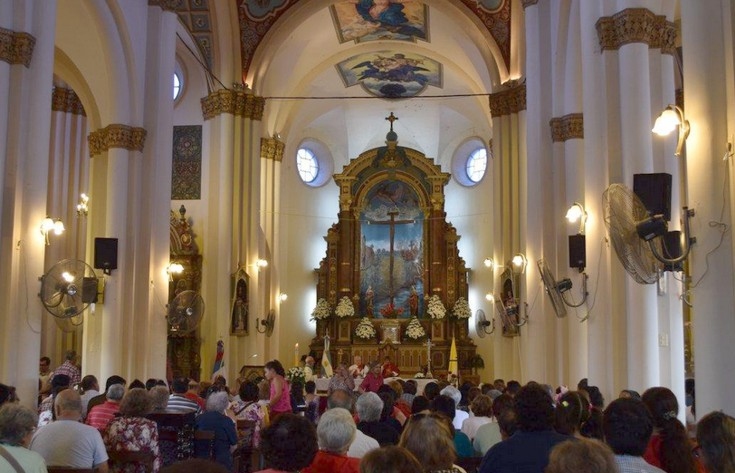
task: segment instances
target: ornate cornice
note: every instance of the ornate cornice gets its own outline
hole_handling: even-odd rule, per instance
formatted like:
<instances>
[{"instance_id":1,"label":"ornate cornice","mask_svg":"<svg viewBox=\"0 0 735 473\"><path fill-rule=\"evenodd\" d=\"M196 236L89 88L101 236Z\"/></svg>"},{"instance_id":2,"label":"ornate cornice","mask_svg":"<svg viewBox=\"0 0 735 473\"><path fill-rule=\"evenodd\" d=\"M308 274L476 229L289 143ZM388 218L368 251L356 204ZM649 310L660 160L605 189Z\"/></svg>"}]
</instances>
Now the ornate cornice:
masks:
<instances>
[{"instance_id":1,"label":"ornate cornice","mask_svg":"<svg viewBox=\"0 0 735 473\"><path fill-rule=\"evenodd\" d=\"M645 43L651 48L660 48L663 54L674 54L677 31L675 23L666 20L664 15L656 15L646 8L630 8L621 11L610 17L601 17L596 24L601 50L616 50L625 44L634 43Z\"/></svg>"},{"instance_id":2,"label":"ornate cornice","mask_svg":"<svg viewBox=\"0 0 735 473\"><path fill-rule=\"evenodd\" d=\"M4 28L0 28L0 60L12 64L21 64L29 68L36 40L31 34L15 32Z\"/></svg>"},{"instance_id":3,"label":"ornate cornice","mask_svg":"<svg viewBox=\"0 0 735 473\"><path fill-rule=\"evenodd\" d=\"M519 112L526 109L526 85L523 83L503 91L489 95L489 105L491 114L494 118Z\"/></svg>"},{"instance_id":4,"label":"ornate cornice","mask_svg":"<svg viewBox=\"0 0 735 473\"><path fill-rule=\"evenodd\" d=\"M261 138L261 157L266 159L270 159L281 163L284 153L285 143L281 141L277 138Z\"/></svg>"},{"instance_id":5,"label":"ornate cornice","mask_svg":"<svg viewBox=\"0 0 735 473\"><path fill-rule=\"evenodd\" d=\"M227 113L255 120L261 120L263 115L265 100L264 98L255 96L244 91L236 91L227 89L223 89L214 92L201 99L202 110L205 121L221 114Z\"/></svg>"},{"instance_id":6,"label":"ornate cornice","mask_svg":"<svg viewBox=\"0 0 735 473\"><path fill-rule=\"evenodd\" d=\"M522 6L524 10L528 7L534 5L538 4L538 0L522 0Z\"/></svg>"},{"instance_id":7,"label":"ornate cornice","mask_svg":"<svg viewBox=\"0 0 735 473\"><path fill-rule=\"evenodd\" d=\"M143 151L144 144L147 132L144 128L136 127L120 124L111 124L104 128L91 132L88 136L88 140L90 156L100 154L112 148L121 148L133 151Z\"/></svg>"},{"instance_id":8,"label":"ornate cornice","mask_svg":"<svg viewBox=\"0 0 735 473\"><path fill-rule=\"evenodd\" d=\"M184 0L148 0L148 6L159 6L162 10L175 12L184 8L185 9Z\"/></svg>"},{"instance_id":9,"label":"ornate cornice","mask_svg":"<svg viewBox=\"0 0 735 473\"><path fill-rule=\"evenodd\" d=\"M77 115L87 116L82 103L76 93L71 89L59 87L54 87L52 94L52 110L55 111Z\"/></svg>"},{"instance_id":10,"label":"ornate cornice","mask_svg":"<svg viewBox=\"0 0 735 473\"><path fill-rule=\"evenodd\" d=\"M572 139L584 139L583 113L571 113L558 118L552 118L549 123L553 142L563 142Z\"/></svg>"}]
</instances>

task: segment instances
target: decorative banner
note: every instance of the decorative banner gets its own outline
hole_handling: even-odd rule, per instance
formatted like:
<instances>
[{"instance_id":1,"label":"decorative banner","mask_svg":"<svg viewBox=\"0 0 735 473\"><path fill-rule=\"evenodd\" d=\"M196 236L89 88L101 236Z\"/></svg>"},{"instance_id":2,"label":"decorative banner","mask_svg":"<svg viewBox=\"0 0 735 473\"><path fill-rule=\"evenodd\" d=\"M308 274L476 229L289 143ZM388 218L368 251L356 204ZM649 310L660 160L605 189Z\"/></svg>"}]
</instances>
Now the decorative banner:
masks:
<instances>
[{"instance_id":1,"label":"decorative banner","mask_svg":"<svg viewBox=\"0 0 735 473\"><path fill-rule=\"evenodd\" d=\"M192 126L174 126L173 136L172 177L171 200L197 200L201 198L202 125Z\"/></svg>"}]
</instances>

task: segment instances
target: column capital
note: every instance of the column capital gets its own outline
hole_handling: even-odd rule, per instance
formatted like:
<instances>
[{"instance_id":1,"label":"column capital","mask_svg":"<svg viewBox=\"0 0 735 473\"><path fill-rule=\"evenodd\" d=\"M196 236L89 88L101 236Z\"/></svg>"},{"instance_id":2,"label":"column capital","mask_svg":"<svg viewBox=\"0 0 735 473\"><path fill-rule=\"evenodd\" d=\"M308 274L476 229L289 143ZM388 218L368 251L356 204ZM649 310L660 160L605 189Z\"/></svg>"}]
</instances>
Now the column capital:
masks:
<instances>
[{"instance_id":1,"label":"column capital","mask_svg":"<svg viewBox=\"0 0 735 473\"><path fill-rule=\"evenodd\" d=\"M184 0L148 0L148 6L159 6L162 10L167 11L176 12L176 11L184 8Z\"/></svg>"},{"instance_id":2,"label":"column capital","mask_svg":"<svg viewBox=\"0 0 735 473\"><path fill-rule=\"evenodd\" d=\"M91 132L88 136L88 140L90 157L101 153L113 148L121 148L133 151L143 151L144 144L147 132L144 128L136 127L120 124L111 124L104 128Z\"/></svg>"},{"instance_id":3,"label":"column capital","mask_svg":"<svg viewBox=\"0 0 735 473\"><path fill-rule=\"evenodd\" d=\"M526 109L526 87L525 82L499 92L489 95L489 105L491 114L494 118L519 112Z\"/></svg>"},{"instance_id":4,"label":"column capital","mask_svg":"<svg viewBox=\"0 0 735 473\"><path fill-rule=\"evenodd\" d=\"M28 33L18 32L3 28L0 28L0 60L8 63L12 65L19 64L29 67L36 41L35 37Z\"/></svg>"},{"instance_id":5,"label":"column capital","mask_svg":"<svg viewBox=\"0 0 735 473\"><path fill-rule=\"evenodd\" d=\"M222 89L213 92L201 99L201 103L204 121L226 113L254 120L261 120L263 115L265 100L263 97L258 97L245 91L238 91L227 89Z\"/></svg>"},{"instance_id":6,"label":"column capital","mask_svg":"<svg viewBox=\"0 0 735 473\"><path fill-rule=\"evenodd\" d=\"M553 142L563 142L572 139L584 139L583 113L572 113L560 117L552 118L549 123Z\"/></svg>"},{"instance_id":7,"label":"column capital","mask_svg":"<svg viewBox=\"0 0 735 473\"><path fill-rule=\"evenodd\" d=\"M522 0L522 6L524 10L528 7L534 5L538 4L538 0Z\"/></svg>"},{"instance_id":8,"label":"column capital","mask_svg":"<svg viewBox=\"0 0 735 473\"><path fill-rule=\"evenodd\" d=\"M609 17L601 17L595 25L597 30L600 45L602 50L616 50L629 43L645 43L651 48L660 48L663 54L674 54L677 33L676 26L673 22L667 21L665 15L657 15L645 8L627 8Z\"/></svg>"},{"instance_id":9,"label":"column capital","mask_svg":"<svg viewBox=\"0 0 735 473\"><path fill-rule=\"evenodd\" d=\"M281 141L278 138L274 137L272 138L261 138L261 157L267 159L273 160L277 162L281 162L284 154L285 143Z\"/></svg>"},{"instance_id":10,"label":"column capital","mask_svg":"<svg viewBox=\"0 0 735 473\"><path fill-rule=\"evenodd\" d=\"M52 94L52 110L55 111L77 115L87 116L82 103L76 93L71 89L60 87L54 87Z\"/></svg>"}]
</instances>

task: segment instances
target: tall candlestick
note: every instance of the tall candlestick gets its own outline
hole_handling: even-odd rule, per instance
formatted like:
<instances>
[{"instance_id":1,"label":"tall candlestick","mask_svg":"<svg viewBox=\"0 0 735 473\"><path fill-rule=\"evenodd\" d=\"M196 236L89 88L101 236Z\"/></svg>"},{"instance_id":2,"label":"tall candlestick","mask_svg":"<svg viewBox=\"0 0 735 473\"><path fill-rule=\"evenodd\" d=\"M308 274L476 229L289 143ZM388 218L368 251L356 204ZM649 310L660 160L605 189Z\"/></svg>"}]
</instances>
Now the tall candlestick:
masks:
<instances>
[{"instance_id":1,"label":"tall candlestick","mask_svg":"<svg viewBox=\"0 0 735 473\"><path fill-rule=\"evenodd\" d=\"M295 344L294 353L294 366L298 366L299 364L299 343L297 343Z\"/></svg>"}]
</instances>

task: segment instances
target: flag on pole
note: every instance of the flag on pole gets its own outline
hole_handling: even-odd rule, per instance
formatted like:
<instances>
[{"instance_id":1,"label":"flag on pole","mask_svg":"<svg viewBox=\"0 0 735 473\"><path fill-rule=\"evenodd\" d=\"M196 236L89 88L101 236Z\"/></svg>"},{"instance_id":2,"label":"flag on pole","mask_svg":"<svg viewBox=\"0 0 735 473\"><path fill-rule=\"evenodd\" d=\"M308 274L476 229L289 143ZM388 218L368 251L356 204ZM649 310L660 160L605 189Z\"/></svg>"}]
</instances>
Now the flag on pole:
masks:
<instances>
[{"instance_id":1,"label":"flag on pole","mask_svg":"<svg viewBox=\"0 0 735 473\"><path fill-rule=\"evenodd\" d=\"M225 375L224 348L224 344L223 340L219 340L217 343L216 355L213 370L212 376L212 380L216 379L217 376L221 376L226 377Z\"/></svg>"},{"instance_id":2,"label":"flag on pole","mask_svg":"<svg viewBox=\"0 0 735 473\"><path fill-rule=\"evenodd\" d=\"M333 369L331 359L331 355L329 350L330 344L330 337L325 333L324 340L324 349L321 362L322 366L321 372L323 377L333 377Z\"/></svg>"},{"instance_id":3,"label":"flag on pole","mask_svg":"<svg viewBox=\"0 0 735 473\"><path fill-rule=\"evenodd\" d=\"M451 375L453 374L458 376L458 363L457 350L455 340L453 336L450 350L449 361L448 367L449 377L448 381L452 382Z\"/></svg>"}]
</instances>

